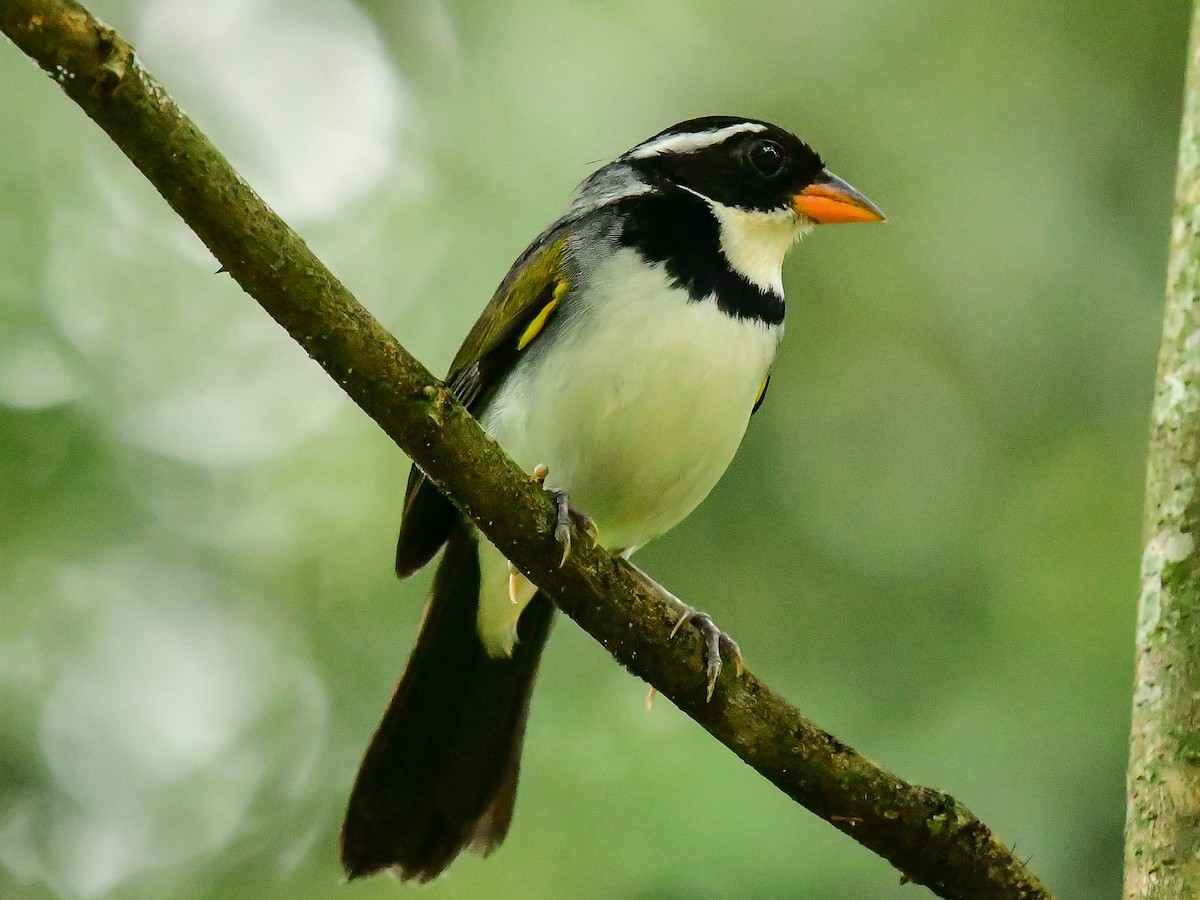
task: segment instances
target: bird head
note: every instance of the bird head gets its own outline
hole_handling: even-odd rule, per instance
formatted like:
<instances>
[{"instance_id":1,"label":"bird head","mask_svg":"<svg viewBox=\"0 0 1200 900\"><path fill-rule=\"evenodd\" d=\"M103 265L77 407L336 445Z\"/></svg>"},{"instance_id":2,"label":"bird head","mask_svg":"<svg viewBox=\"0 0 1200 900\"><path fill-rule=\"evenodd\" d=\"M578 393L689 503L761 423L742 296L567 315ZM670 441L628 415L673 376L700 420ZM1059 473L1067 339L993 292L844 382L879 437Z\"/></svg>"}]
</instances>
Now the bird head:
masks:
<instances>
[{"instance_id":1,"label":"bird head","mask_svg":"<svg viewBox=\"0 0 1200 900\"><path fill-rule=\"evenodd\" d=\"M584 193L626 203L632 239L649 258L673 262L688 254L699 256L711 230L731 270L760 290L782 298L781 269L786 252L800 236L818 224L884 221L884 214L866 196L826 169L820 156L803 141L782 128L760 120L711 115L675 124L632 148L586 183Z\"/></svg>"}]
</instances>

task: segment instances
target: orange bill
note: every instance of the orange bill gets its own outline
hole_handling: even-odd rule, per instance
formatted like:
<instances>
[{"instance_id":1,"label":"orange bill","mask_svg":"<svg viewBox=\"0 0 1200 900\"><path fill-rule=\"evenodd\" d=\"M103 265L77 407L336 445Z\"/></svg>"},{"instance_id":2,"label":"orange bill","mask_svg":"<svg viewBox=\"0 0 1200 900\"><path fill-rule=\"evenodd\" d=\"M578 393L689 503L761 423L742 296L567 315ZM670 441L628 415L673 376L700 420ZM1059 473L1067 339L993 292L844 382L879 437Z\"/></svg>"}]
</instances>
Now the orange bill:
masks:
<instances>
[{"instance_id":1,"label":"orange bill","mask_svg":"<svg viewBox=\"0 0 1200 900\"><path fill-rule=\"evenodd\" d=\"M814 182L793 197L792 204L795 210L818 224L885 221L885 216L873 202L846 182L824 169Z\"/></svg>"}]
</instances>

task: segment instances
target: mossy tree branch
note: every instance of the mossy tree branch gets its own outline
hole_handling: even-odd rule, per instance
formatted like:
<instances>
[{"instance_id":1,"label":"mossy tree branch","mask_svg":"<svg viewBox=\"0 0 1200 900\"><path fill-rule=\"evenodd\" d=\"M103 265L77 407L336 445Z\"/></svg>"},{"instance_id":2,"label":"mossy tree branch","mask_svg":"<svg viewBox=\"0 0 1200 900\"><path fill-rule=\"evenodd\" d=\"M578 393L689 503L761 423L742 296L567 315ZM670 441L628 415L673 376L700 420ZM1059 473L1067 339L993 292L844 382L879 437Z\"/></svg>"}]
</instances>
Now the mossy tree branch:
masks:
<instances>
[{"instance_id":1,"label":"mossy tree branch","mask_svg":"<svg viewBox=\"0 0 1200 900\"><path fill-rule=\"evenodd\" d=\"M1125 863L1125 896L1131 900L1200 898L1200 545L1200 495L1197 478L1200 471L1200 3L1193 14L1179 153L1174 216L1168 262L1165 310L1148 455L1146 515L1136 644L1137 654L1129 767Z\"/></svg>"},{"instance_id":2,"label":"mossy tree branch","mask_svg":"<svg viewBox=\"0 0 1200 900\"><path fill-rule=\"evenodd\" d=\"M629 568L576 531L571 562L559 568L560 549L552 536L553 506L548 496L512 463L438 380L408 354L326 269L287 225L268 209L135 58L129 44L77 4L60 0L0 0L0 29L42 66L130 158L239 284L293 337L507 556L630 671L643 678L782 791L893 864L909 880L924 884L946 898L1047 898L1049 893L985 826L954 799L938 791L911 785L878 767L806 719L749 671L739 677L726 667L711 702L706 702L699 637L668 639L674 617L667 606L636 579Z\"/></svg>"}]
</instances>

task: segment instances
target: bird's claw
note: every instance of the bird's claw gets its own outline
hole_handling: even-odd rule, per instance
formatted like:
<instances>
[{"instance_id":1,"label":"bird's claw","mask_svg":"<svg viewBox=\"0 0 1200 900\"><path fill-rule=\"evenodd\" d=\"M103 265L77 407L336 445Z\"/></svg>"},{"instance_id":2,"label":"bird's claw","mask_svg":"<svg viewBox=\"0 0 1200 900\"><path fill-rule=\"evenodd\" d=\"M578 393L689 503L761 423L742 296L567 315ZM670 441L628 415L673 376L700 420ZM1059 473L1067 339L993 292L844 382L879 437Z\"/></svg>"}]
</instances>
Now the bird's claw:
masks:
<instances>
[{"instance_id":1,"label":"bird's claw","mask_svg":"<svg viewBox=\"0 0 1200 900\"><path fill-rule=\"evenodd\" d=\"M572 552L571 521L573 517L578 526L589 534L594 541L598 540L599 532L595 522L587 514L570 508L569 493L559 490L551 490L556 509L555 524L553 531L554 537L564 547L559 567L566 564ZM531 472L532 481L543 486L549 473L549 468L544 464L538 464Z\"/></svg>"},{"instance_id":2,"label":"bird's claw","mask_svg":"<svg viewBox=\"0 0 1200 900\"><path fill-rule=\"evenodd\" d=\"M685 606L670 633L672 639L686 623L690 623L699 630L705 642L706 682L706 702L711 701L717 680L722 669L722 648L727 653L734 666L736 674L740 677L745 671L745 664L739 646L734 639L718 628L708 614L693 607Z\"/></svg>"},{"instance_id":3,"label":"bird's claw","mask_svg":"<svg viewBox=\"0 0 1200 900\"><path fill-rule=\"evenodd\" d=\"M732 638L717 627L709 615L685 603L634 564L628 563L636 578L649 590L664 600L671 608L680 613L668 637L674 638L685 624L690 622L700 631L705 643L706 702L711 700L715 690L716 682L722 669L722 647L733 663L738 676L745 674L746 668L739 646ZM652 691L648 704L654 700Z\"/></svg>"},{"instance_id":4,"label":"bird's claw","mask_svg":"<svg viewBox=\"0 0 1200 900\"><path fill-rule=\"evenodd\" d=\"M552 491L556 509L556 518L554 530L555 539L562 545L563 551L560 563L560 567L566 563L570 556L572 548L569 497L565 491Z\"/></svg>"},{"instance_id":5,"label":"bird's claw","mask_svg":"<svg viewBox=\"0 0 1200 900\"><path fill-rule=\"evenodd\" d=\"M509 598L513 605L519 605L519 588L520 580L523 576L519 570L510 560L507 565L508 569L508 588Z\"/></svg>"}]
</instances>

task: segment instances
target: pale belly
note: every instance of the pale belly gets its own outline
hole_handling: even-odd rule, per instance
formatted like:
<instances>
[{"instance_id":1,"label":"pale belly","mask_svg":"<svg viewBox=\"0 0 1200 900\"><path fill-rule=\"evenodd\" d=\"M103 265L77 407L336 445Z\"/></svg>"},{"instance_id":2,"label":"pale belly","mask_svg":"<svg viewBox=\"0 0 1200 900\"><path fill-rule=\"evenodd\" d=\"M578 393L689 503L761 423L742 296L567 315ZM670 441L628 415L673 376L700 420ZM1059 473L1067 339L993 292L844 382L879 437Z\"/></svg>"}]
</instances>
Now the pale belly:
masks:
<instances>
[{"instance_id":1,"label":"pale belly","mask_svg":"<svg viewBox=\"0 0 1200 900\"><path fill-rule=\"evenodd\" d=\"M727 316L712 302L687 302L679 292L669 292L661 273L653 271L634 276L645 280L641 290L626 290L623 296L600 297L586 313L564 323L551 348L523 360L488 406L482 425L527 472L542 463L549 468L546 487L568 492L572 506L594 518L602 545L628 553L675 526L706 497L730 463L743 436L756 398L773 360L782 328ZM481 637L492 652L510 653L518 613L533 591L527 588L515 607L508 596L506 563L495 548L481 540L482 591L479 622ZM631 272L609 281L630 286Z\"/></svg>"}]
</instances>

